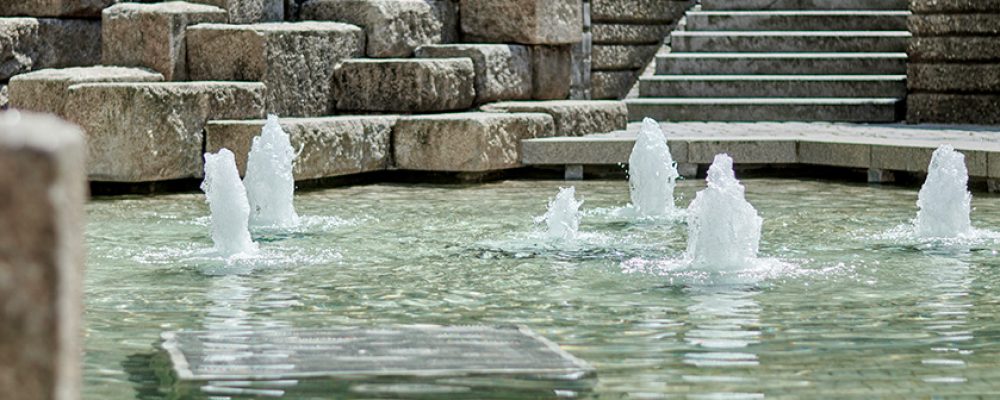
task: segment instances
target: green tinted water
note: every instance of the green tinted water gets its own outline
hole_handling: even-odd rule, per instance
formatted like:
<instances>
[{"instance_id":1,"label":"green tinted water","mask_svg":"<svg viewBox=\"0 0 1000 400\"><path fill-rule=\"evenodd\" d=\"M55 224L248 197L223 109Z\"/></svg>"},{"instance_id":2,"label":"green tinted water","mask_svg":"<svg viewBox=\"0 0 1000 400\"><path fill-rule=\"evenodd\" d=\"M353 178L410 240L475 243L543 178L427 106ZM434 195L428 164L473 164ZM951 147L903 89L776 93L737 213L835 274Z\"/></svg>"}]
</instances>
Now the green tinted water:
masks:
<instances>
[{"instance_id":1,"label":"green tinted water","mask_svg":"<svg viewBox=\"0 0 1000 400\"><path fill-rule=\"evenodd\" d=\"M601 398L746 398L859 397L1000 396L1000 245L993 240L946 245L888 238L883 233L915 216L916 190L788 180L747 180L747 197L765 219L761 253L794 265L747 285L679 284L671 272L638 273L628 266L677 259L686 247L686 231L682 223L630 222L612 211L628 202L626 182L578 182L577 197L585 199L582 242L574 246L540 245L532 220L545 212L546 203L564 182L510 182L471 186L364 186L300 193L295 202L307 225L292 233L256 235L262 250L260 258L227 264L211 257L206 204L199 194L94 201L89 205L85 377L85 399L173 398L154 348L162 331L278 327L311 328L335 325L429 324L525 324L596 367L599 376L589 396ZM979 228L1000 227L1000 198L980 196L974 199L973 224ZM679 204L685 206L704 183L697 181L678 185ZM371 395L346 386L335 398Z\"/></svg>"}]
</instances>

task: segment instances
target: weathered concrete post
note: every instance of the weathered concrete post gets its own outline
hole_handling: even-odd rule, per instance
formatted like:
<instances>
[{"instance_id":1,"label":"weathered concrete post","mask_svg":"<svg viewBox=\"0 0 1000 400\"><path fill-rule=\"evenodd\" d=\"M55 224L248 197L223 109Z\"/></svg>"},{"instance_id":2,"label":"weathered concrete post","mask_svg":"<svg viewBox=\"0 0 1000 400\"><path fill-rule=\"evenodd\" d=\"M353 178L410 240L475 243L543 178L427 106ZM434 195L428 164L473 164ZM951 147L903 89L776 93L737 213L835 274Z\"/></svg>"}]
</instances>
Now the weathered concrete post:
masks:
<instances>
[{"instance_id":1,"label":"weathered concrete post","mask_svg":"<svg viewBox=\"0 0 1000 400\"><path fill-rule=\"evenodd\" d=\"M86 192L83 136L77 127L51 116L8 111L0 113L0 244L0 397L24 400L49 399L62 400L79 399L80 371L83 268L83 209Z\"/></svg>"}]
</instances>

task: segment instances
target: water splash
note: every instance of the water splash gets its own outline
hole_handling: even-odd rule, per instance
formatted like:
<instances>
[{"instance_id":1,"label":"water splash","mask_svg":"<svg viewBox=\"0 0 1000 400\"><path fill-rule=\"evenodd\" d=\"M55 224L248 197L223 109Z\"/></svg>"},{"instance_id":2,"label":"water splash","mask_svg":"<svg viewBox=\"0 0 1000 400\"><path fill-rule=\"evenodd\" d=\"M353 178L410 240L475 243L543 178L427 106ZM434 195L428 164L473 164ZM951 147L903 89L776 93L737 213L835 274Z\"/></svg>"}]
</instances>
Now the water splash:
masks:
<instances>
[{"instance_id":1,"label":"water splash","mask_svg":"<svg viewBox=\"0 0 1000 400\"><path fill-rule=\"evenodd\" d=\"M299 218L295 211L293 201L294 191L293 162L296 155L294 149L291 145L289 136L280 127L278 117L270 114L260 136L254 138L247 162L245 182L250 206L250 225L257 227L274 227L283 228L294 227L299 224Z\"/></svg>"},{"instance_id":2,"label":"water splash","mask_svg":"<svg viewBox=\"0 0 1000 400\"><path fill-rule=\"evenodd\" d=\"M676 180L679 176L675 163L672 158L666 137L657 122L650 118L645 118L642 127L639 132L629 160L629 185L633 211L640 217L660 217L670 215L676 212L674 201L674 192Z\"/></svg>"},{"instance_id":3,"label":"water splash","mask_svg":"<svg viewBox=\"0 0 1000 400\"><path fill-rule=\"evenodd\" d=\"M745 189L735 177L732 158L725 154L719 154L715 158L708 172L708 187L697 193L688 210L689 237L686 255L690 260L690 265L699 269L709 271L727 271L743 269L756 264L762 225L762 219L752 205L745 200Z\"/></svg>"},{"instance_id":4,"label":"water splash","mask_svg":"<svg viewBox=\"0 0 1000 400\"><path fill-rule=\"evenodd\" d=\"M205 161L205 178L200 188L206 193L211 212L211 235L217 252L226 258L242 254L254 254L257 250L257 245L252 241L248 227L248 220L250 212L246 189L240 180L233 153L227 149L222 149L217 154L206 153L204 157Z\"/></svg>"},{"instance_id":5,"label":"water splash","mask_svg":"<svg viewBox=\"0 0 1000 400\"><path fill-rule=\"evenodd\" d=\"M569 241L576 239L578 235L581 213L579 209L583 202L575 200L575 187L561 188L555 199L550 200L547 211L542 217L548 228L547 237L554 240Z\"/></svg>"},{"instance_id":6,"label":"water splash","mask_svg":"<svg viewBox=\"0 0 1000 400\"><path fill-rule=\"evenodd\" d=\"M968 174L962 153L955 151L951 145L943 145L934 151L928 170L926 181L919 192L917 204L919 209L915 223L918 236L929 238L952 238L967 235L972 232L970 216L972 194L967 190Z\"/></svg>"}]
</instances>

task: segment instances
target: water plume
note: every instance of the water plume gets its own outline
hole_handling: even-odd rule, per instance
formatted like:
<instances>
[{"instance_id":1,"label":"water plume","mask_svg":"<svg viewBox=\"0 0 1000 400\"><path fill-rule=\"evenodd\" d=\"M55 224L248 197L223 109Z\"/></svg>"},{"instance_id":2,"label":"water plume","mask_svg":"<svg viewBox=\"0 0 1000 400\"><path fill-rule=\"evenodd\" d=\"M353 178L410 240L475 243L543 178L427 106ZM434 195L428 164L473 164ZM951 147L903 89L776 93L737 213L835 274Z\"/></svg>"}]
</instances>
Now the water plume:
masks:
<instances>
[{"instance_id":1,"label":"water plume","mask_svg":"<svg viewBox=\"0 0 1000 400\"><path fill-rule=\"evenodd\" d=\"M917 233L920 237L941 238L952 238L970 234L972 230L970 215L972 194L967 189L968 173L962 153L955 151L951 145L942 145L933 152L926 180L919 192L917 204L919 208L915 224Z\"/></svg>"},{"instance_id":2,"label":"water plume","mask_svg":"<svg viewBox=\"0 0 1000 400\"><path fill-rule=\"evenodd\" d=\"M635 213L641 217L660 217L668 215L675 211L674 192L676 181L679 175L671 155L667 140L657 121L646 117L637 136L636 141L629 159L629 184L632 206Z\"/></svg>"},{"instance_id":3,"label":"water plume","mask_svg":"<svg viewBox=\"0 0 1000 400\"><path fill-rule=\"evenodd\" d=\"M575 187L561 188L559 192L555 198L549 202L548 209L542 218L548 227L547 235L550 239L566 241L577 239L581 214L579 210L584 201L577 201L575 197Z\"/></svg>"},{"instance_id":4,"label":"water plume","mask_svg":"<svg viewBox=\"0 0 1000 400\"><path fill-rule=\"evenodd\" d=\"M761 235L762 219L752 205L745 200L745 189L735 177L732 158L725 154L718 154L709 169L707 179L708 187L698 192L688 209L689 238L686 253L692 267L709 271L729 271L747 268L756 262Z\"/></svg>"},{"instance_id":5,"label":"water plume","mask_svg":"<svg viewBox=\"0 0 1000 400\"><path fill-rule=\"evenodd\" d=\"M293 162L296 155L288 134L282 130L277 116L269 114L261 135L254 138L248 158L244 183L247 189L250 207L250 225L256 227L273 227L284 228L295 227L300 223L293 203L294 191Z\"/></svg>"},{"instance_id":6,"label":"water plume","mask_svg":"<svg viewBox=\"0 0 1000 400\"><path fill-rule=\"evenodd\" d=\"M240 179L236 165L234 153L227 149L221 149L217 154L208 153L204 154L205 164L205 177L201 187L206 194L211 213L211 235L217 252L224 257L257 252L257 245L252 241L248 226L248 220L250 212L246 189Z\"/></svg>"}]
</instances>

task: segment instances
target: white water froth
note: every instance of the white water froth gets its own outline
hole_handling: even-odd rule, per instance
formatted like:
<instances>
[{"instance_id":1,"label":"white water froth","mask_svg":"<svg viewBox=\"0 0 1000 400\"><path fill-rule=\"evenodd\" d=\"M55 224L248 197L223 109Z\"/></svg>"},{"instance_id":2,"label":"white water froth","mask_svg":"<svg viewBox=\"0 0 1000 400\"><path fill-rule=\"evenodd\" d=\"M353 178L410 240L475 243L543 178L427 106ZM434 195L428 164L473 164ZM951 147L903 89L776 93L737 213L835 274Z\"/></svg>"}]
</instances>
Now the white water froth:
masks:
<instances>
[{"instance_id":1,"label":"white water froth","mask_svg":"<svg viewBox=\"0 0 1000 400\"><path fill-rule=\"evenodd\" d=\"M631 200L631 210L638 217L652 218L669 216L677 213L674 201L674 191L677 179L679 175L671 155L666 136L656 121L650 118L646 118L637 136L636 141L629 159L629 184Z\"/></svg>"},{"instance_id":2,"label":"white water froth","mask_svg":"<svg viewBox=\"0 0 1000 400\"><path fill-rule=\"evenodd\" d=\"M926 180L919 192L917 204L919 209L915 223L917 235L927 238L951 238L968 235L972 232L970 216L972 194L967 190L968 174L963 154L956 151L949 145L943 145L934 151L929 167Z\"/></svg>"},{"instance_id":3,"label":"white water froth","mask_svg":"<svg viewBox=\"0 0 1000 400\"><path fill-rule=\"evenodd\" d=\"M752 205L745 200L745 189L735 177L732 158L725 154L719 154L715 158L708 172L708 187L697 193L688 210L688 220L689 234L686 255L690 260L691 266L702 270L719 271L736 270L749 267L756 261L761 237L762 219Z\"/></svg>"},{"instance_id":4,"label":"white water froth","mask_svg":"<svg viewBox=\"0 0 1000 400\"><path fill-rule=\"evenodd\" d=\"M251 212L250 217L250 225L256 227L270 227L285 228L294 227L299 224L299 218L294 208L293 200L294 194L293 162L296 155L288 134L281 129L277 115L269 115L261 135L254 138L247 162L246 176L244 180L247 190Z\"/></svg>"},{"instance_id":5,"label":"white water froth","mask_svg":"<svg viewBox=\"0 0 1000 400\"><path fill-rule=\"evenodd\" d=\"M239 176L233 153L227 149L222 149L216 154L206 153L204 157L205 161L205 178L200 188L205 192L211 211L211 236L217 253L227 258L239 255L249 255L257 252L257 245L252 241L248 226L248 219L250 212L246 190Z\"/></svg>"},{"instance_id":6,"label":"white water froth","mask_svg":"<svg viewBox=\"0 0 1000 400\"><path fill-rule=\"evenodd\" d=\"M555 198L549 202L548 210L541 218L545 223L547 227L547 237L552 240L563 241L571 241L576 239L579 233L579 225L581 216L580 207L584 201L577 201L575 197L575 187L568 188L560 188L559 192Z\"/></svg>"}]
</instances>

